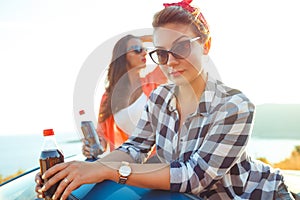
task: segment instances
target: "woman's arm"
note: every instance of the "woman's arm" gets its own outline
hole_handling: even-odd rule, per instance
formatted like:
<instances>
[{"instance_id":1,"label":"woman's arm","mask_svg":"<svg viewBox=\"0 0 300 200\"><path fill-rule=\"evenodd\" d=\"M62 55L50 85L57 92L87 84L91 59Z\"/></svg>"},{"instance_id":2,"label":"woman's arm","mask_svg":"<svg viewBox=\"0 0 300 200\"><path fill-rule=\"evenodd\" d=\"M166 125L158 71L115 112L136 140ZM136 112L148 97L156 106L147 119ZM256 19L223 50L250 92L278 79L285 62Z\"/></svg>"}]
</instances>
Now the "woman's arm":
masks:
<instances>
[{"instance_id":1,"label":"woman's arm","mask_svg":"<svg viewBox=\"0 0 300 200\"><path fill-rule=\"evenodd\" d=\"M132 172L127 181L126 184L134 186L154 189L169 190L170 190L170 171L169 164L164 163L148 164L141 164L131 163L130 166L132 170ZM104 180L111 180L117 182L119 181L119 177L118 170L121 165L121 162L101 162L105 167L105 169L107 176Z\"/></svg>"},{"instance_id":2,"label":"woman's arm","mask_svg":"<svg viewBox=\"0 0 300 200\"><path fill-rule=\"evenodd\" d=\"M155 142L155 132L152 128L151 122L151 116L148 111L153 107L152 103L145 109L139 122L136 130L128 141L122 145L123 149L136 149L132 152L125 153L127 152L116 150L99 160L94 162L82 162L76 161L58 164L46 171L42 177L47 182L39 192L40 193L45 191L57 182L61 181L54 195L58 198L62 193L62 199L66 199L71 192L83 184L96 183L108 180L118 181L119 177L118 171L122 161L126 161L130 163L137 162L143 162L144 159L148 154ZM168 164L130 164L132 169L132 173L128 178L128 184L143 187L162 189L170 189L170 169Z\"/></svg>"},{"instance_id":3,"label":"woman's arm","mask_svg":"<svg viewBox=\"0 0 300 200\"><path fill-rule=\"evenodd\" d=\"M97 161L106 167L107 173L107 177L104 179L114 180L112 181L119 182L118 170L120 167L122 161L126 161L130 163L130 166L132 170L132 174L128 177L127 184L135 186L155 189L170 190L170 180L169 176L170 172L169 164L164 163L148 164L137 164L132 162L134 162L131 156L124 152L116 150L103 158Z\"/></svg>"},{"instance_id":4,"label":"woman's arm","mask_svg":"<svg viewBox=\"0 0 300 200\"><path fill-rule=\"evenodd\" d=\"M127 153L116 150L103 158L95 162L82 162L76 161L58 164L46 171L42 177L44 180L48 180L40 192L45 191L57 182L61 181L54 195L58 197L62 194L61 199L67 199L71 192L83 184L101 182L105 180L111 180L117 182L119 181L119 175L118 170L121 165L121 161L125 161L132 162L133 160ZM129 176L126 184L141 187L166 190L170 190L170 169L168 164L139 164L131 163L130 165L132 172Z\"/></svg>"}]
</instances>

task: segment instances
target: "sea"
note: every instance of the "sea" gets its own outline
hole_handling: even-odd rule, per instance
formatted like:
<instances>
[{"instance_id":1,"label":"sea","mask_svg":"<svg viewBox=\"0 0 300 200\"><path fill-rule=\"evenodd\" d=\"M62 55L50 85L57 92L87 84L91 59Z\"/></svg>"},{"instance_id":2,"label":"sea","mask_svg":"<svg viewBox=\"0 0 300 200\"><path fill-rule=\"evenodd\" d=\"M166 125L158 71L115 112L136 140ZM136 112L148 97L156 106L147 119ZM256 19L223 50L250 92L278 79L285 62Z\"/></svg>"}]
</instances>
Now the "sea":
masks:
<instances>
[{"instance_id":1,"label":"sea","mask_svg":"<svg viewBox=\"0 0 300 200\"><path fill-rule=\"evenodd\" d=\"M0 136L0 176L5 177L9 175L13 174L19 170L27 171L34 168L39 167L39 158L43 141L43 136L39 134L31 135L20 135ZM295 146L300 145L300 139L271 138L264 138L254 137L250 139L248 147L248 151L251 156L255 158L262 157L266 158L270 162L274 163L283 160L288 157L289 157ZM80 136L75 133L61 133L56 135L57 143L64 153L65 157L81 154L81 149L82 145L80 141Z\"/></svg>"},{"instance_id":2,"label":"sea","mask_svg":"<svg viewBox=\"0 0 300 200\"><path fill-rule=\"evenodd\" d=\"M9 175L13 174L19 170L27 171L34 168L39 167L39 158L41 150L43 143L43 138L42 134L29 134L27 135L21 134L17 135L8 135L0 136L0 176L5 177ZM65 158L69 157L73 155L81 154L82 143L81 143L79 134L75 133L55 133L55 135L58 146L62 151L65 157Z\"/></svg>"}]
</instances>

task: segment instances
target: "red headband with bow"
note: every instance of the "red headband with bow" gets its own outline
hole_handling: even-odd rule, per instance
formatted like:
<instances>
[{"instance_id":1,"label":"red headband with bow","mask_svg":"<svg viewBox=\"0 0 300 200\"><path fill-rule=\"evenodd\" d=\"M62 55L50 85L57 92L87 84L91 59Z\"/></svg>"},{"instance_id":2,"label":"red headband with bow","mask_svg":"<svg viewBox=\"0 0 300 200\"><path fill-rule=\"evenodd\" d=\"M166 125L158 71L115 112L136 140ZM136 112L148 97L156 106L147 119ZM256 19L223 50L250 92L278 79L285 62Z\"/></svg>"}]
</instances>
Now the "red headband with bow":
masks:
<instances>
[{"instance_id":1,"label":"red headband with bow","mask_svg":"<svg viewBox=\"0 0 300 200\"><path fill-rule=\"evenodd\" d=\"M195 20L199 20L204 26L207 31L208 32L209 32L209 28L208 24L203 15L200 11L200 9L194 7L189 4L193 1L191 0L182 0L181 2L175 3L164 3L163 6L165 7L174 6L178 6L182 7L182 8L190 13L195 16Z\"/></svg>"}]
</instances>

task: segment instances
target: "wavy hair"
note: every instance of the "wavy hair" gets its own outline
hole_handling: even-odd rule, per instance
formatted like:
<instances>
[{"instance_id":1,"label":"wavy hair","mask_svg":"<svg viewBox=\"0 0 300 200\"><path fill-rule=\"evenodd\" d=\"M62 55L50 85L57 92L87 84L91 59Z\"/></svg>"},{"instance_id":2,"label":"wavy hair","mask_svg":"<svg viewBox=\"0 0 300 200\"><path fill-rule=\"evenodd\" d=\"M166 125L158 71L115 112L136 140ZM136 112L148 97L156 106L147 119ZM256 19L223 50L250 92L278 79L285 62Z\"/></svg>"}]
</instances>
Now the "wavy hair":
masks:
<instances>
[{"instance_id":1,"label":"wavy hair","mask_svg":"<svg viewBox=\"0 0 300 200\"><path fill-rule=\"evenodd\" d=\"M117 41L113 49L111 61L109 65L106 80L106 85L105 92L106 98L101 101L100 109L98 121L101 122L105 121L109 116L127 106L127 102L125 96L128 90L128 84L130 84L127 72L127 66L128 62L126 58L127 48L128 41L134 38L139 38L132 35L126 35ZM118 92L118 106L112 106L112 96L114 92ZM118 83L122 79L122 84ZM118 84L118 88L116 88L117 83Z\"/></svg>"}]
</instances>

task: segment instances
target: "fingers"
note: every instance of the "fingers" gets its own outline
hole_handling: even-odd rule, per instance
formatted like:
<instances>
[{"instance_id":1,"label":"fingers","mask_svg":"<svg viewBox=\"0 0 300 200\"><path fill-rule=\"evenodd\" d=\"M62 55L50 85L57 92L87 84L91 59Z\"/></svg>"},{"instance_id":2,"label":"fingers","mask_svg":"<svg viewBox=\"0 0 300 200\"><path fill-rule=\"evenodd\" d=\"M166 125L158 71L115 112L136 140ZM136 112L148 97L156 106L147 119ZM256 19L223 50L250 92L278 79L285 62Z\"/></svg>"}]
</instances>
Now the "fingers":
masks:
<instances>
[{"instance_id":1,"label":"fingers","mask_svg":"<svg viewBox=\"0 0 300 200\"><path fill-rule=\"evenodd\" d=\"M35 176L35 181L38 185L42 185L43 182L41 177L41 173L39 171Z\"/></svg>"},{"instance_id":2,"label":"fingers","mask_svg":"<svg viewBox=\"0 0 300 200\"><path fill-rule=\"evenodd\" d=\"M84 145L89 146L89 141L83 138L82 140L81 138L81 140L83 144Z\"/></svg>"},{"instance_id":3,"label":"fingers","mask_svg":"<svg viewBox=\"0 0 300 200\"><path fill-rule=\"evenodd\" d=\"M53 199L56 199L58 197L63 200L68 198L72 191L78 188L80 186L76 183L77 182L70 179L69 176L65 178L60 182L59 186L56 191L53 197Z\"/></svg>"},{"instance_id":4,"label":"fingers","mask_svg":"<svg viewBox=\"0 0 300 200\"><path fill-rule=\"evenodd\" d=\"M58 164L46 171L42 177L45 181L44 185L41 189L37 185L38 194L41 194L49 189L49 188L57 183L59 183L53 196L53 199L61 198L66 200L73 190L77 189L81 184L101 182L105 179L104 178L104 174L99 174L103 176L95 175L100 171L101 173L101 167L104 165L99 165L99 163L89 162L72 161L72 162Z\"/></svg>"},{"instance_id":5,"label":"fingers","mask_svg":"<svg viewBox=\"0 0 300 200\"><path fill-rule=\"evenodd\" d=\"M38 188L38 193L40 194L46 191L52 186L65 177L67 172L64 169L70 164L68 163L59 163L61 164L57 164L49 169L42 175L42 179L45 180L45 183L42 188Z\"/></svg>"},{"instance_id":6,"label":"fingers","mask_svg":"<svg viewBox=\"0 0 300 200\"><path fill-rule=\"evenodd\" d=\"M142 35L144 36L140 36L141 41L144 42L152 42L153 40L153 36L151 35Z\"/></svg>"},{"instance_id":7,"label":"fingers","mask_svg":"<svg viewBox=\"0 0 300 200\"><path fill-rule=\"evenodd\" d=\"M41 191L42 185L43 187L43 182L41 178L41 174L40 172L36 174L35 178L35 182L37 183L35 187L35 192L37 193L37 197L40 198L44 198L44 194L42 192L38 192Z\"/></svg>"},{"instance_id":8,"label":"fingers","mask_svg":"<svg viewBox=\"0 0 300 200\"><path fill-rule=\"evenodd\" d=\"M52 195L52 199L58 199L56 198L60 197L60 199L64 199L64 198L66 199L72 191L72 189L69 193L68 191L69 191L68 187L69 185L72 181L71 177L68 176L63 179L62 179L53 196ZM65 195L61 195L63 192L66 193ZM67 192L64 191L67 190ZM67 197L64 197L65 196Z\"/></svg>"},{"instance_id":9,"label":"fingers","mask_svg":"<svg viewBox=\"0 0 300 200\"><path fill-rule=\"evenodd\" d=\"M44 179L45 177L45 181L48 177L50 177L39 192L44 192L46 191L54 185L59 182L58 187L57 187L55 192L52 197L52 199L58 199L58 198L62 199L66 199L70 195L73 190L77 188L81 185L81 181L79 180L73 181L73 179L77 177L76 174L78 174L78 170L82 164L82 163L76 161L72 161L72 162L60 164L60 166L53 166L57 168L53 169L51 167L48 171L47 170L43 176Z\"/></svg>"},{"instance_id":10,"label":"fingers","mask_svg":"<svg viewBox=\"0 0 300 200\"><path fill-rule=\"evenodd\" d=\"M61 171L67 167L70 163L60 163L55 165L49 169L42 175L42 179L45 179L43 180L47 179L60 171Z\"/></svg>"},{"instance_id":11,"label":"fingers","mask_svg":"<svg viewBox=\"0 0 300 200\"><path fill-rule=\"evenodd\" d=\"M57 199L65 188L69 182L69 178L65 178L69 172L67 171L69 170L63 170L63 169L67 168L64 166L68 166L68 164L65 165L60 167L56 169L54 170L56 171L50 171L51 168L47 171L45 173L42 177L45 181L46 182L43 187L39 190L38 189L39 194L48 190L53 186L58 183L59 187L58 186L55 193L52 197L52 199ZM54 175L52 175L52 172L57 173ZM57 171L57 169L59 169L63 171ZM51 178L48 179L49 175Z\"/></svg>"},{"instance_id":12,"label":"fingers","mask_svg":"<svg viewBox=\"0 0 300 200\"><path fill-rule=\"evenodd\" d=\"M82 152L84 156L88 158L92 158L91 153L90 155L91 147L90 149L87 145L83 145L82 148Z\"/></svg>"},{"instance_id":13,"label":"fingers","mask_svg":"<svg viewBox=\"0 0 300 200\"><path fill-rule=\"evenodd\" d=\"M76 181L72 181L66 188L63 193L61 197L61 199L65 200L65 199L69 198L68 197L71 193L71 192L79 187L75 182Z\"/></svg>"}]
</instances>

